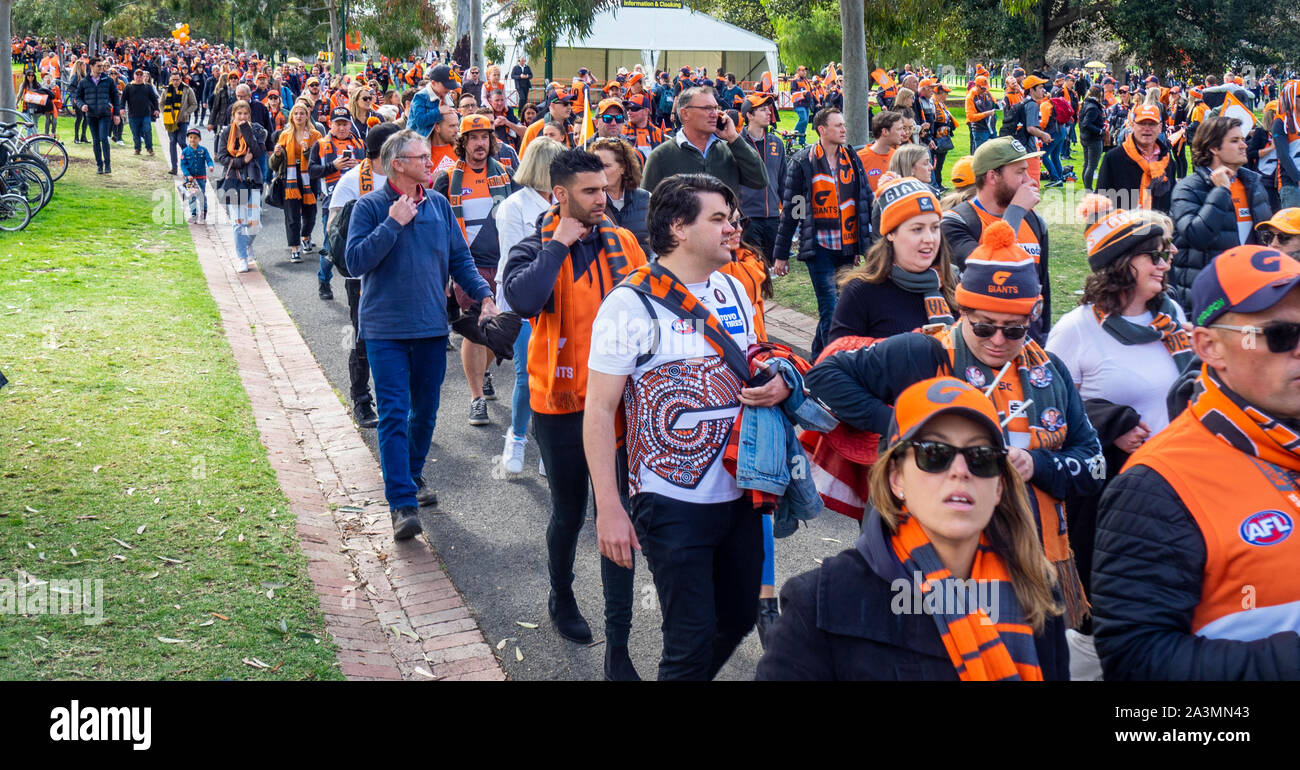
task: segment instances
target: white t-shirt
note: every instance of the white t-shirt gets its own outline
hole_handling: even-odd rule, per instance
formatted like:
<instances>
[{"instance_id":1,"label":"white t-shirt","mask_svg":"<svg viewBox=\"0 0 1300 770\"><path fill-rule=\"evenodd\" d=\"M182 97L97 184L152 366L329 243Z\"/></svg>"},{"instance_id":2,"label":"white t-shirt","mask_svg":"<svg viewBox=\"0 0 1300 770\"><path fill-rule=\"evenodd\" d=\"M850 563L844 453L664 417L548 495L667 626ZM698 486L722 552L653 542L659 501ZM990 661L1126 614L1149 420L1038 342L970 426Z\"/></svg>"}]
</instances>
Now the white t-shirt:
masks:
<instances>
[{"instance_id":1,"label":"white t-shirt","mask_svg":"<svg viewBox=\"0 0 1300 770\"><path fill-rule=\"evenodd\" d=\"M1100 326L1090 304L1069 311L1050 331L1046 349L1060 357L1067 367L1083 399L1097 398L1132 407L1156 434L1169 423L1166 396L1178 373L1175 363L1160 340L1140 345L1123 345ZM1148 311L1136 316L1125 316L1126 320L1143 326L1152 322L1153 314ZM1182 323L1185 319L1182 309L1178 306L1175 321Z\"/></svg>"},{"instance_id":2,"label":"white t-shirt","mask_svg":"<svg viewBox=\"0 0 1300 770\"><path fill-rule=\"evenodd\" d=\"M341 209L349 202L360 198L360 164L343 173L339 179L330 198L330 209ZM373 189L380 189L386 182L386 177L372 165Z\"/></svg>"},{"instance_id":3,"label":"white t-shirt","mask_svg":"<svg viewBox=\"0 0 1300 770\"><path fill-rule=\"evenodd\" d=\"M624 401L626 419L630 493L655 493L691 503L704 504L734 501L741 493L733 476L724 469L721 459L735 420L741 409L738 397L742 384L698 329L651 299L652 322L639 295L628 287L619 287L607 294L594 321L588 369L611 375L629 375ZM757 341L753 326L754 310L739 282L715 271L706 282L686 286L719 319L742 351ZM653 351L653 355L638 364L638 358ZM656 327L659 344L654 345Z\"/></svg>"}]
</instances>

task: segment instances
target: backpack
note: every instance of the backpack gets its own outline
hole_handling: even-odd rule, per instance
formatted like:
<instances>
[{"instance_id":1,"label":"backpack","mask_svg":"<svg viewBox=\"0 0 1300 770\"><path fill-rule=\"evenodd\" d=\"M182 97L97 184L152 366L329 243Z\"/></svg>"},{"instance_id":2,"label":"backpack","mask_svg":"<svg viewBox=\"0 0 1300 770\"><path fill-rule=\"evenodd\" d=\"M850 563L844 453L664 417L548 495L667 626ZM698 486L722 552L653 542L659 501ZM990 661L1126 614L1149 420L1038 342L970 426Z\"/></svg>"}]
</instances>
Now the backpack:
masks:
<instances>
[{"instance_id":1,"label":"backpack","mask_svg":"<svg viewBox=\"0 0 1300 770\"><path fill-rule=\"evenodd\" d=\"M1025 107L1026 101L1022 100L1005 113L1001 127L998 133L999 136L1010 136L1016 138L1026 147L1034 147L1034 142L1025 125Z\"/></svg>"},{"instance_id":2,"label":"backpack","mask_svg":"<svg viewBox=\"0 0 1300 770\"><path fill-rule=\"evenodd\" d=\"M1054 109L1056 122L1061 125L1065 125L1071 122L1075 116L1075 111L1067 98L1063 97L1055 97L1051 99Z\"/></svg>"},{"instance_id":3,"label":"backpack","mask_svg":"<svg viewBox=\"0 0 1300 770\"><path fill-rule=\"evenodd\" d=\"M336 271L347 280L353 278L346 266L345 249L347 243L350 218L357 199L353 199L344 205L337 216L331 217L328 235L329 239L329 254L328 258L333 264Z\"/></svg>"}]
</instances>

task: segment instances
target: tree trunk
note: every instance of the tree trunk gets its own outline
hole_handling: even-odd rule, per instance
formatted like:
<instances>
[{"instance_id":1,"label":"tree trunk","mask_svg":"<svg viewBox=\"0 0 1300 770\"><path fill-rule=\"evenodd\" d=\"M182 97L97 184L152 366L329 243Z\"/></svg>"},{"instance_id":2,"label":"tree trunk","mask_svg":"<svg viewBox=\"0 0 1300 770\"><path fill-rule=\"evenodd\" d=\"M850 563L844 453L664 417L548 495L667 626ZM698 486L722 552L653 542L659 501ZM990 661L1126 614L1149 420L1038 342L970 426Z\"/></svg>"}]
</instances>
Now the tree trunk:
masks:
<instances>
[{"instance_id":1,"label":"tree trunk","mask_svg":"<svg viewBox=\"0 0 1300 770\"><path fill-rule=\"evenodd\" d=\"M864 6L860 1L841 2L842 51L844 114L847 124L849 143L855 146L866 145L869 140L869 114L867 101L868 83L865 41Z\"/></svg>"},{"instance_id":2,"label":"tree trunk","mask_svg":"<svg viewBox=\"0 0 1300 770\"><path fill-rule=\"evenodd\" d=\"M456 10L455 14L456 22L453 48L464 37L472 35L471 31L471 27L473 20L473 11L471 7L471 0L456 0ZM461 62L462 65L469 66L469 62ZM473 47L471 44L471 59L473 55Z\"/></svg>"},{"instance_id":3,"label":"tree trunk","mask_svg":"<svg viewBox=\"0 0 1300 770\"><path fill-rule=\"evenodd\" d=\"M471 39L471 66L479 67L481 75L486 69L483 60L484 34L481 9L481 0L471 0L471 23L470 27Z\"/></svg>"},{"instance_id":4,"label":"tree trunk","mask_svg":"<svg viewBox=\"0 0 1300 770\"><path fill-rule=\"evenodd\" d=\"M0 57L0 107L7 109L16 109L12 67L12 56L7 54ZM11 38L11 22L12 0L0 0L0 40L8 42Z\"/></svg>"},{"instance_id":5,"label":"tree trunk","mask_svg":"<svg viewBox=\"0 0 1300 770\"><path fill-rule=\"evenodd\" d=\"M329 46L331 53L332 69L335 74L340 74L344 73L343 58L343 47L340 32L340 18L338 0L328 0L327 4L330 29L330 39Z\"/></svg>"}]
</instances>

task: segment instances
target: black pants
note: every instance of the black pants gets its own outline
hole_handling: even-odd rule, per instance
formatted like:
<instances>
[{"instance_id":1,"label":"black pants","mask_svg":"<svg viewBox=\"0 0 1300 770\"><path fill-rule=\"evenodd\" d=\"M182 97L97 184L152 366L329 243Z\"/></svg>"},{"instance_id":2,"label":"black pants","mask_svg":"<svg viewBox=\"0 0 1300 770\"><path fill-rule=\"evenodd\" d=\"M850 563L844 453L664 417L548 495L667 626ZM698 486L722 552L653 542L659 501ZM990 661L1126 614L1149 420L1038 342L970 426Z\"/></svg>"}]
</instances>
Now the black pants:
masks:
<instances>
[{"instance_id":1,"label":"black pants","mask_svg":"<svg viewBox=\"0 0 1300 770\"><path fill-rule=\"evenodd\" d=\"M1094 190L1094 179L1103 153L1102 138L1099 136L1091 138L1083 138L1081 142L1083 146L1084 156L1084 166L1082 178L1085 188L1089 190Z\"/></svg>"},{"instance_id":2,"label":"black pants","mask_svg":"<svg viewBox=\"0 0 1300 770\"><path fill-rule=\"evenodd\" d=\"M89 121L88 117L79 110L74 110L74 141L89 141L88 137Z\"/></svg>"},{"instance_id":3,"label":"black pants","mask_svg":"<svg viewBox=\"0 0 1300 770\"><path fill-rule=\"evenodd\" d=\"M295 248L299 247L303 241L307 240L314 229L317 215L317 204L304 204L301 199L286 199L283 206L286 237L289 246Z\"/></svg>"},{"instance_id":4,"label":"black pants","mask_svg":"<svg viewBox=\"0 0 1300 770\"><path fill-rule=\"evenodd\" d=\"M583 413L556 415L535 412L533 416L535 435L546 470L552 505L552 514L547 530L548 565L552 590L561 595L572 593L573 569L579 534L585 520L589 491L589 476L582 438ZM605 603L605 623L606 645L627 646L632 617L634 569L625 569L601 556L601 574Z\"/></svg>"},{"instance_id":5,"label":"black pants","mask_svg":"<svg viewBox=\"0 0 1300 770\"><path fill-rule=\"evenodd\" d=\"M770 266L774 259L774 250L780 223L780 216L774 217L756 217L750 218L748 228L745 233L746 240L751 241L754 245L758 246L765 261ZM781 258L788 258L788 254Z\"/></svg>"},{"instance_id":6,"label":"black pants","mask_svg":"<svg viewBox=\"0 0 1300 770\"><path fill-rule=\"evenodd\" d=\"M354 407L363 404L372 404L374 400L370 388L370 370L364 341L358 337L358 310L362 282L358 279L347 279L344 281L353 333L354 343L349 353L348 362L350 382L350 399Z\"/></svg>"},{"instance_id":7,"label":"black pants","mask_svg":"<svg viewBox=\"0 0 1300 770\"><path fill-rule=\"evenodd\" d=\"M761 518L745 495L730 503L694 504L651 493L641 493L632 498L632 517L637 536L654 579L663 618L663 648L658 676L660 680L712 680L756 623L758 594L764 553Z\"/></svg>"},{"instance_id":8,"label":"black pants","mask_svg":"<svg viewBox=\"0 0 1300 770\"><path fill-rule=\"evenodd\" d=\"M933 183L937 187L946 187L943 175L943 169L948 150L939 151L937 150L932 152L933 157L934 175Z\"/></svg>"}]
</instances>

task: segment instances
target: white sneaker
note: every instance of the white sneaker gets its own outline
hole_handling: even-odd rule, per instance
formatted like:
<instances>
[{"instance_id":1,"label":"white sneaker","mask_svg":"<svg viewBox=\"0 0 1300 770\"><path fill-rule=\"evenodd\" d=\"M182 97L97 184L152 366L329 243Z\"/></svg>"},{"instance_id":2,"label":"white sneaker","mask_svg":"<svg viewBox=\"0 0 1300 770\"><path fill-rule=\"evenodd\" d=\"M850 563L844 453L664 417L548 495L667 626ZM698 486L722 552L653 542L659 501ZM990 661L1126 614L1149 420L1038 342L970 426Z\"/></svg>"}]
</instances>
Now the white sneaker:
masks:
<instances>
[{"instance_id":1,"label":"white sneaker","mask_svg":"<svg viewBox=\"0 0 1300 770\"><path fill-rule=\"evenodd\" d=\"M547 475L545 467L544 462L540 457L539 459L538 470L538 474L543 477L546 477Z\"/></svg>"},{"instance_id":2,"label":"white sneaker","mask_svg":"<svg viewBox=\"0 0 1300 770\"><path fill-rule=\"evenodd\" d=\"M239 265L237 269L238 272L243 273L249 272L249 264L247 259L239 259Z\"/></svg>"},{"instance_id":3,"label":"white sneaker","mask_svg":"<svg viewBox=\"0 0 1300 770\"><path fill-rule=\"evenodd\" d=\"M502 460L506 471L511 474L522 474L526 442L527 438L516 438L511 430L505 434L505 442L502 456Z\"/></svg>"}]
</instances>

